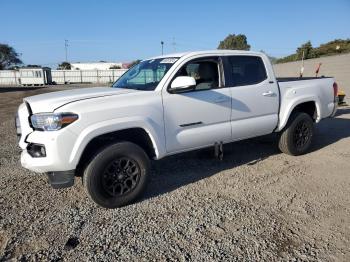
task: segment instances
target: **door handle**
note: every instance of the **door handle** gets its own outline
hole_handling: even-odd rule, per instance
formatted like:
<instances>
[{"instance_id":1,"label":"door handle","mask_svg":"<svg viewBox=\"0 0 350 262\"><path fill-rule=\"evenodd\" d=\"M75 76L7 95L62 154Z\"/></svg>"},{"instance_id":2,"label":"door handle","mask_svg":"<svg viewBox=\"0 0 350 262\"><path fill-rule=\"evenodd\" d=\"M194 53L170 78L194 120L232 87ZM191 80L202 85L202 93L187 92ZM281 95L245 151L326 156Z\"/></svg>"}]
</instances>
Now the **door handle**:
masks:
<instances>
[{"instance_id":1,"label":"door handle","mask_svg":"<svg viewBox=\"0 0 350 262\"><path fill-rule=\"evenodd\" d=\"M261 94L264 96L271 97L273 97L277 95L275 93L271 91L268 91Z\"/></svg>"},{"instance_id":2,"label":"door handle","mask_svg":"<svg viewBox=\"0 0 350 262\"><path fill-rule=\"evenodd\" d=\"M226 97L224 96L221 96L217 97L215 100L214 98L214 103L223 103L228 101L230 100Z\"/></svg>"}]
</instances>

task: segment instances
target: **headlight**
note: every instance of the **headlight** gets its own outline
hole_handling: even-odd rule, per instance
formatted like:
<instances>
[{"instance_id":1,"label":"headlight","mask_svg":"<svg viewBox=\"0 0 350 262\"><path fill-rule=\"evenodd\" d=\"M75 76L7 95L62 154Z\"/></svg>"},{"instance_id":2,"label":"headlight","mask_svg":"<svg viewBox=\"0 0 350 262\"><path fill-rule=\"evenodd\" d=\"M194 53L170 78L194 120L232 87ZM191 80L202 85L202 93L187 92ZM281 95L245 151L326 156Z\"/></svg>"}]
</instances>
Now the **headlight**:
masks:
<instances>
[{"instance_id":1,"label":"headlight","mask_svg":"<svg viewBox=\"0 0 350 262\"><path fill-rule=\"evenodd\" d=\"M32 127L36 130L47 131L54 131L59 130L64 127L72 123L78 119L78 115L71 113L44 113L40 114L35 114L31 116L31 123Z\"/></svg>"}]
</instances>

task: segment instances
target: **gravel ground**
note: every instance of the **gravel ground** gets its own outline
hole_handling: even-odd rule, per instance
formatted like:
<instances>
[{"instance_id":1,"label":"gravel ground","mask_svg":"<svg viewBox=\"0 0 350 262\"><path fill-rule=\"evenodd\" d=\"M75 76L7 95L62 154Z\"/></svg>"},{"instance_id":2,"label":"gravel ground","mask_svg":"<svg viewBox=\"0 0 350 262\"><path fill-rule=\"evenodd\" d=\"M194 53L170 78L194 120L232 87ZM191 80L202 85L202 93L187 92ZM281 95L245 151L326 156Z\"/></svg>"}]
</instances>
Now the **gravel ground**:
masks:
<instances>
[{"instance_id":1,"label":"gravel ground","mask_svg":"<svg viewBox=\"0 0 350 262\"><path fill-rule=\"evenodd\" d=\"M318 125L311 153L298 157L293 157L277 152L274 135L227 145L223 162L210 158L206 151L193 152L170 157L153 163L153 174L146 193L138 203L114 210L100 209L87 198L79 178L73 188L57 190L51 189L44 175L37 175L20 167L19 158L20 152L16 145L13 117L17 107L23 97L52 90L53 89L25 90L19 89L12 90L0 88L0 261L11 259L26 261L49 260L58 261L113 260L142 261L156 260L203 261L223 260L240 261L350 261L350 107L345 107L339 110L336 118L323 121ZM54 87L55 91L66 87Z\"/></svg>"}]
</instances>

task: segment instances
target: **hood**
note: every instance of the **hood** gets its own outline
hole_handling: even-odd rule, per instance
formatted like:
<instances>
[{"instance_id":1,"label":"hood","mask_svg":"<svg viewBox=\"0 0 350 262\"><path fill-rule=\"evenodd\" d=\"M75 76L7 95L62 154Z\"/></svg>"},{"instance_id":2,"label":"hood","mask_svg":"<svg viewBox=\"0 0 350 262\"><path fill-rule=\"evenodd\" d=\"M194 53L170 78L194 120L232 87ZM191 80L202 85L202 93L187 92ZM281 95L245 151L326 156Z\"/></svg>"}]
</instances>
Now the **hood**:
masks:
<instances>
[{"instance_id":1,"label":"hood","mask_svg":"<svg viewBox=\"0 0 350 262\"><path fill-rule=\"evenodd\" d=\"M82 100L89 99L106 96L110 96L124 94L133 92L137 92L137 90L125 89L121 89L106 87L97 87L93 88L83 88L75 89L64 91L52 92L44 94L24 98L25 102L29 103L30 106L33 113L48 112L52 112L56 109L66 104Z\"/></svg>"}]
</instances>

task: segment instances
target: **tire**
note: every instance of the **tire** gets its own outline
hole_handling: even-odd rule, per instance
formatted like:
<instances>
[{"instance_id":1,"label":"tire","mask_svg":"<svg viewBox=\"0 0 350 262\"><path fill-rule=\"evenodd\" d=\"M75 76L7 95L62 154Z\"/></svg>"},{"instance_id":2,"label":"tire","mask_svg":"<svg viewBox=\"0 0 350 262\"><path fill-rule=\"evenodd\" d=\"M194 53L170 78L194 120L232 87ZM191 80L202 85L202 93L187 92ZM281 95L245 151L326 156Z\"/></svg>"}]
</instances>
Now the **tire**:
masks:
<instances>
[{"instance_id":1,"label":"tire","mask_svg":"<svg viewBox=\"0 0 350 262\"><path fill-rule=\"evenodd\" d=\"M286 126L281 133L279 139L279 149L284 153L295 156L300 155L307 153L311 145L314 132L314 124L312 118L308 114L301 112L297 112L292 114Z\"/></svg>"},{"instance_id":2,"label":"tire","mask_svg":"<svg viewBox=\"0 0 350 262\"><path fill-rule=\"evenodd\" d=\"M107 208L115 208L127 205L131 203L141 195L146 185L148 175L150 167L150 162L148 157L144 151L137 145L130 142L118 142L102 149L91 161L85 170L83 177L83 183L86 190L91 199L98 205Z\"/></svg>"}]
</instances>

